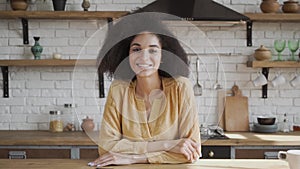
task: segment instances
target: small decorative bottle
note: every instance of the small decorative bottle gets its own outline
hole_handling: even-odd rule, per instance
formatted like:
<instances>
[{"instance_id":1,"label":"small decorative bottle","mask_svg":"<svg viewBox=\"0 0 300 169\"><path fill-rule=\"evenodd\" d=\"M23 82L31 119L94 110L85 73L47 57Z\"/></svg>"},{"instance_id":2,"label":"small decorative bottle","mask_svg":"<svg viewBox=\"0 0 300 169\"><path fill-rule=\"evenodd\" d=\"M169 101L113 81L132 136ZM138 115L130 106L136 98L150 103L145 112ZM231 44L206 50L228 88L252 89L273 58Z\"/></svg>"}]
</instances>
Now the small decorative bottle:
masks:
<instances>
[{"instance_id":1,"label":"small decorative bottle","mask_svg":"<svg viewBox=\"0 0 300 169\"><path fill-rule=\"evenodd\" d=\"M284 114L284 118L282 126L282 132L289 132L290 130L290 125L289 125L286 113Z\"/></svg>"},{"instance_id":2,"label":"small decorative bottle","mask_svg":"<svg viewBox=\"0 0 300 169\"><path fill-rule=\"evenodd\" d=\"M39 41L40 37L33 37L35 41L34 47L33 45L31 48L31 50L34 56L34 59L39 59L41 58L41 54L43 50L43 48L44 47L40 46Z\"/></svg>"}]
</instances>

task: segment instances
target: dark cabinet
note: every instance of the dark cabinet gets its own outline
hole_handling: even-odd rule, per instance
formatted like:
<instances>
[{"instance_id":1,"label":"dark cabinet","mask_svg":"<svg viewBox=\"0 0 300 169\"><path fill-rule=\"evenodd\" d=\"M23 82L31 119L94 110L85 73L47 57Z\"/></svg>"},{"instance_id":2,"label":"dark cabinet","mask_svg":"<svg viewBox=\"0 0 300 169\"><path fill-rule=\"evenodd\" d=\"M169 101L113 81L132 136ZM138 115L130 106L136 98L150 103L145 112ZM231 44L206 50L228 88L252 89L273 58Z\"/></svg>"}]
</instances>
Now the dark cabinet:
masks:
<instances>
[{"instance_id":1,"label":"dark cabinet","mask_svg":"<svg viewBox=\"0 0 300 169\"><path fill-rule=\"evenodd\" d=\"M9 157L9 152L14 151L26 152L26 158L34 159L41 158L45 158L62 159L70 159L71 157L70 149L38 149L16 148L11 148L7 149L3 148L4 149L0 149L0 159L8 159Z\"/></svg>"},{"instance_id":2,"label":"dark cabinet","mask_svg":"<svg viewBox=\"0 0 300 169\"><path fill-rule=\"evenodd\" d=\"M94 159L98 158L99 154L98 156L98 149L96 148L92 149L80 149L80 159Z\"/></svg>"},{"instance_id":3,"label":"dark cabinet","mask_svg":"<svg viewBox=\"0 0 300 169\"><path fill-rule=\"evenodd\" d=\"M280 151L286 151L289 149L236 149L235 152L235 158L238 159L273 159L277 157L276 154ZM269 156L267 155L270 154Z\"/></svg>"},{"instance_id":4,"label":"dark cabinet","mask_svg":"<svg viewBox=\"0 0 300 169\"><path fill-rule=\"evenodd\" d=\"M202 146L202 158L211 159L230 159L231 157L231 147L229 146Z\"/></svg>"}]
</instances>

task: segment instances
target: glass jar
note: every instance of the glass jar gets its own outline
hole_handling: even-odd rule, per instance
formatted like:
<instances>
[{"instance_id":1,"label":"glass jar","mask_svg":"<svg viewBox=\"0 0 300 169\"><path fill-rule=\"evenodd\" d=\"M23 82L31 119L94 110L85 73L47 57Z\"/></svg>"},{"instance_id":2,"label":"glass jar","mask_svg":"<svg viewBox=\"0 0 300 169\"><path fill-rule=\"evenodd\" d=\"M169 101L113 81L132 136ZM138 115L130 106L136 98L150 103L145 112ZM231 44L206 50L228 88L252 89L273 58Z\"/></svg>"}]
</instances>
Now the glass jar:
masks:
<instances>
[{"instance_id":1,"label":"glass jar","mask_svg":"<svg viewBox=\"0 0 300 169\"><path fill-rule=\"evenodd\" d=\"M66 127L65 125L65 131L74 131L78 130L78 124L76 118L75 107L77 106L74 104L64 104L64 111L63 109L64 113Z\"/></svg>"},{"instance_id":2,"label":"glass jar","mask_svg":"<svg viewBox=\"0 0 300 169\"><path fill-rule=\"evenodd\" d=\"M62 112L60 111L50 111L49 114L49 130L52 132L61 132L63 131L63 127Z\"/></svg>"},{"instance_id":3,"label":"glass jar","mask_svg":"<svg viewBox=\"0 0 300 169\"><path fill-rule=\"evenodd\" d=\"M298 115L295 115L294 120L295 118L293 126L293 131L300 131L300 114L296 114Z\"/></svg>"}]
</instances>

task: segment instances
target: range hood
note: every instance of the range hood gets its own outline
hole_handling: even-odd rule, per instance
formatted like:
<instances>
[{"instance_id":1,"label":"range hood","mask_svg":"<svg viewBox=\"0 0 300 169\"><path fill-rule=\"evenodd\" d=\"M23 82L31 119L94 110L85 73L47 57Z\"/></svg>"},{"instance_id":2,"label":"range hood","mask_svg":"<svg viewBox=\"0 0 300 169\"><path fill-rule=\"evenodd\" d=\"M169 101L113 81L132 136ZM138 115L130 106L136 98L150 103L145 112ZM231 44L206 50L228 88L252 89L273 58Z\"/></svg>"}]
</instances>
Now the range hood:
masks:
<instances>
[{"instance_id":1,"label":"range hood","mask_svg":"<svg viewBox=\"0 0 300 169\"><path fill-rule=\"evenodd\" d=\"M252 46L252 21L247 16L243 15L212 0L157 0L139 9L133 13L146 12L160 12L169 14L177 16L183 20L194 21L221 21L241 23L247 23L247 46Z\"/></svg>"}]
</instances>

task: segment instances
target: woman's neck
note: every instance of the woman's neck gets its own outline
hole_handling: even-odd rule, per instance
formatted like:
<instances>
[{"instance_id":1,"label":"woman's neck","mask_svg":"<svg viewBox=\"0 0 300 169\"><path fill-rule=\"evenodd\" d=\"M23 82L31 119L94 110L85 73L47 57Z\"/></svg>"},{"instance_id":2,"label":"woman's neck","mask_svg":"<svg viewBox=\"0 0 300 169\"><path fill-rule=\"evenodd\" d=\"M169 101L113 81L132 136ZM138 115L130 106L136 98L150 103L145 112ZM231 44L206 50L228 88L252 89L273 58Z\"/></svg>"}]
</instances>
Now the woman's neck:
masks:
<instances>
[{"instance_id":1,"label":"woman's neck","mask_svg":"<svg viewBox=\"0 0 300 169\"><path fill-rule=\"evenodd\" d=\"M158 74L154 74L154 75L146 77L137 77L136 82L136 92L137 96L144 98L148 98L148 97L152 90L157 89L162 89L162 85L161 80Z\"/></svg>"}]
</instances>

